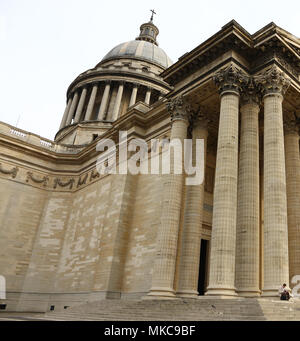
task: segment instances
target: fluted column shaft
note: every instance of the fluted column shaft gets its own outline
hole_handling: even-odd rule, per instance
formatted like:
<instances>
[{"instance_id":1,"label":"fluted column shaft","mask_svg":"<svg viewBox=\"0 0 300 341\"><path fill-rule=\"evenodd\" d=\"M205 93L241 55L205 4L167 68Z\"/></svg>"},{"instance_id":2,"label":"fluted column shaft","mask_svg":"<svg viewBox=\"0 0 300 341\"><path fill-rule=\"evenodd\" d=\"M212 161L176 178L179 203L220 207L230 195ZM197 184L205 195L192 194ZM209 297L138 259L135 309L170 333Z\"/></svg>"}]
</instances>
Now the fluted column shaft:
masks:
<instances>
[{"instance_id":1,"label":"fluted column shaft","mask_svg":"<svg viewBox=\"0 0 300 341\"><path fill-rule=\"evenodd\" d=\"M203 215L204 193L204 181L203 184L187 186L186 191L186 197L184 218L182 244L180 265L179 274L179 282L177 291L177 295L184 297L193 297L198 295L198 282L200 255ZM208 134L207 125L207 121L196 119L192 133L193 139L193 163L195 166L196 152L196 139L204 139L204 155L206 155L207 138Z\"/></svg>"},{"instance_id":2,"label":"fluted column shaft","mask_svg":"<svg viewBox=\"0 0 300 341\"><path fill-rule=\"evenodd\" d=\"M285 132L285 148L286 170L287 194L288 229L289 251L289 276L290 280L296 275L300 275L300 167L299 144L299 135L297 125L293 127L286 127Z\"/></svg>"},{"instance_id":3,"label":"fluted column shaft","mask_svg":"<svg viewBox=\"0 0 300 341\"><path fill-rule=\"evenodd\" d=\"M103 120L105 115L105 113L107 106L110 90L110 82L107 82L105 86L104 92L101 103L98 115L98 120Z\"/></svg>"},{"instance_id":4,"label":"fluted column shaft","mask_svg":"<svg viewBox=\"0 0 300 341\"><path fill-rule=\"evenodd\" d=\"M260 295L259 285L260 257L260 244L259 195L259 126L258 122L259 106L253 99L243 104L241 108L241 124L240 141L238 191L237 228L237 238L236 245L237 249L236 256L236 287L239 295L248 297Z\"/></svg>"},{"instance_id":5,"label":"fluted column shaft","mask_svg":"<svg viewBox=\"0 0 300 341\"><path fill-rule=\"evenodd\" d=\"M129 106L129 107L133 106L136 102L137 93L138 89L138 85L136 84L133 85L130 101Z\"/></svg>"},{"instance_id":6,"label":"fluted column shaft","mask_svg":"<svg viewBox=\"0 0 300 341\"><path fill-rule=\"evenodd\" d=\"M70 109L68 114L67 125L70 125L72 121L77 105L78 101L78 92L77 90L74 94L71 105Z\"/></svg>"},{"instance_id":7,"label":"fluted column shaft","mask_svg":"<svg viewBox=\"0 0 300 341\"><path fill-rule=\"evenodd\" d=\"M73 99L69 98L67 105L65 109L65 111L62 119L61 124L59 129L62 129L66 125L68 117L68 114L71 106L72 100Z\"/></svg>"},{"instance_id":8,"label":"fluted column shaft","mask_svg":"<svg viewBox=\"0 0 300 341\"><path fill-rule=\"evenodd\" d=\"M97 83L93 86L89 101L85 117L85 121L88 121L92 119L92 117L95 101L98 90L98 85Z\"/></svg>"},{"instance_id":9,"label":"fluted column shaft","mask_svg":"<svg viewBox=\"0 0 300 341\"><path fill-rule=\"evenodd\" d=\"M289 267L288 244L287 211L286 180L284 142L282 103L284 94L289 85L289 82L283 73L275 66L256 77L263 87L264 115L264 257L264 272L262 296L277 296L279 287L284 283L289 284Z\"/></svg>"},{"instance_id":10,"label":"fluted column shaft","mask_svg":"<svg viewBox=\"0 0 300 341\"><path fill-rule=\"evenodd\" d=\"M225 69L219 71L213 78L219 88L221 100L220 109L218 139L213 205L213 209L210 264L209 283L206 294L209 295L236 295L235 288L235 268L236 246L236 225L237 203L238 167L238 139L239 117L239 100L241 71L231 64Z\"/></svg>"},{"instance_id":11,"label":"fluted column shaft","mask_svg":"<svg viewBox=\"0 0 300 341\"><path fill-rule=\"evenodd\" d=\"M264 97L265 116L264 121L264 281L263 296L276 295L279 286L284 282L288 282L288 249L287 226L287 211L285 161L283 131L282 104L282 94L272 93Z\"/></svg>"},{"instance_id":12,"label":"fluted column shaft","mask_svg":"<svg viewBox=\"0 0 300 341\"><path fill-rule=\"evenodd\" d=\"M179 227L182 200L183 184L184 179L183 174L174 174L174 153L171 152L170 163L170 174L163 175L162 179L163 183L163 193L162 210L157 239L157 249L153 269L152 286L149 295L154 296L175 297L174 292L174 283ZM171 141L178 138L182 143L187 136L188 119L186 113L182 107L182 98L174 100L169 107L173 112L172 116ZM179 109L180 115L177 115Z\"/></svg>"},{"instance_id":13,"label":"fluted column shaft","mask_svg":"<svg viewBox=\"0 0 300 341\"><path fill-rule=\"evenodd\" d=\"M112 120L114 121L118 119L119 115L120 107L123 93L124 87L124 83L120 83L119 86L116 98L115 103L113 110Z\"/></svg>"},{"instance_id":14,"label":"fluted column shaft","mask_svg":"<svg viewBox=\"0 0 300 341\"><path fill-rule=\"evenodd\" d=\"M87 93L87 89L85 86L82 90L78 106L76 112L75 116L74 123L78 123L80 120L82 112L86 97Z\"/></svg>"},{"instance_id":15,"label":"fluted column shaft","mask_svg":"<svg viewBox=\"0 0 300 341\"><path fill-rule=\"evenodd\" d=\"M236 227L237 197L238 161L238 131L239 109L239 94L232 92L226 92L221 95L221 103L217 155L214 192L212 230L210 267L209 284L207 294L216 295L235 295L235 259Z\"/></svg>"},{"instance_id":16,"label":"fluted column shaft","mask_svg":"<svg viewBox=\"0 0 300 341\"><path fill-rule=\"evenodd\" d=\"M148 88L145 96L145 102L148 106L150 103L151 93L151 89Z\"/></svg>"},{"instance_id":17,"label":"fluted column shaft","mask_svg":"<svg viewBox=\"0 0 300 341\"><path fill-rule=\"evenodd\" d=\"M268 296L273 296L278 294L278 287L284 283L288 283L289 279L288 256L287 206L286 189L285 161L283 128L282 105L282 98L281 94L275 93L270 93L264 97L264 191L264 282L263 295Z\"/></svg>"}]
</instances>

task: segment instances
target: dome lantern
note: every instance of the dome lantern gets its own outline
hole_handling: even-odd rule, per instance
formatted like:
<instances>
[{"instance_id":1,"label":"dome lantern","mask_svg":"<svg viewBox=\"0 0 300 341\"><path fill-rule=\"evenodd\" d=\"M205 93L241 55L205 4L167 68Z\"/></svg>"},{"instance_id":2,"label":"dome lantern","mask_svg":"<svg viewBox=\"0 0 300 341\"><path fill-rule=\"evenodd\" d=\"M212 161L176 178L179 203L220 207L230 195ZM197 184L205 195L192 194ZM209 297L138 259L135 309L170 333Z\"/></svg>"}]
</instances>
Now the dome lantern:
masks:
<instances>
[{"instance_id":1,"label":"dome lantern","mask_svg":"<svg viewBox=\"0 0 300 341\"><path fill-rule=\"evenodd\" d=\"M140 27L140 33L139 37L136 38L136 40L140 40L147 41L154 44L158 46L158 44L156 40L157 35L159 34L159 30L158 29L153 23L153 15L156 14L154 10L151 10L152 14L150 21L147 23L142 24Z\"/></svg>"}]
</instances>

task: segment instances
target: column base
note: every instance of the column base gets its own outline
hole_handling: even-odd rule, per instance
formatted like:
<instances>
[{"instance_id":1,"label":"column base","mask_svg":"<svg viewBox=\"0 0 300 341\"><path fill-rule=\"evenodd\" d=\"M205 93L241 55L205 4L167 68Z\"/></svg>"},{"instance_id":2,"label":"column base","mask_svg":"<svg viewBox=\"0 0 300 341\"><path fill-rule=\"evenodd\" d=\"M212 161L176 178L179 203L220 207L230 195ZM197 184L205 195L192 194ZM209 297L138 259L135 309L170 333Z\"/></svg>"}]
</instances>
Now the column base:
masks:
<instances>
[{"instance_id":1,"label":"column base","mask_svg":"<svg viewBox=\"0 0 300 341\"><path fill-rule=\"evenodd\" d=\"M277 297L281 296L279 294L279 287L280 287L279 285L277 289L277 287L265 288L263 288L262 292L261 297Z\"/></svg>"},{"instance_id":2,"label":"column base","mask_svg":"<svg viewBox=\"0 0 300 341\"><path fill-rule=\"evenodd\" d=\"M176 292L176 296L178 297L185 298L198 298L199 294L198 291L190 290L184 290Z\"/></svg>"},{"instance_id":3,"label":"column base","mask_svg":"<svg viewBox=\"0 0 300 341\"><path fill-rule=\"evenodd\" d=\"M151 289L147 296L145 296L141 299L175 299L177 298L175 294L174 289L170 288L160 287L153 287L155 288L151 288Z\"/></svg>"},{"instance_id":4,"label":"column base","mask_svg":"<svg viewBox=\"0 0 300 341\"><path fill-rule=\"evenodd\" d=\"M261 297L261 291L253 290L239 290L241 291L237 291L237 295L241 297Z\"/></svg>"},{"instance_id":5,"label":"column base","mask_svg":"<svg viewBox=\"0 0 300 341\"><path fill-rule=\"evenodd\" d=\"M207 288L207 293L206 291L205 295L210 296L232 296L237 297L236 289L234 288Z\"/></svg>"}]
</instances>

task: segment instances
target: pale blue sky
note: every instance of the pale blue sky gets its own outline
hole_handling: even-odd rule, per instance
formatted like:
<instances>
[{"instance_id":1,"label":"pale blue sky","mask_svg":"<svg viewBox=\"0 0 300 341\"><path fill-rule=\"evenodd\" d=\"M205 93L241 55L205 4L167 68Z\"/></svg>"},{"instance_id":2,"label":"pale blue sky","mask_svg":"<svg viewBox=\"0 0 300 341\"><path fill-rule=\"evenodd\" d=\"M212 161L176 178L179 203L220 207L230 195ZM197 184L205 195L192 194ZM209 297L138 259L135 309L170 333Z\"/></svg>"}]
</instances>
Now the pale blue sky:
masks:
<instances>
[{"instance_id":1,"label":"pale blue sky","mask_svg":"<svg viewBox=\"0 0 300 341\"><path fill-rule=\"evenodd\" d=\"M232 19L238 21L248 32L253 33L272 21L296 36L300 37L300 0L294 0L254 0L250 1L236 0L211 0L207 1L195 0L153 0L149 1L141 0L104 0L0 0L0 120L15 126L20 115L18 127L53 140L58 129L65 106L66 89L78 74L96 65L109 50L119 43L135 39L139 33L139 26L150 19L150 9L154 8L157 13L154 20L160 31L158 38L159 44L168 54L174 62L183 54L191 50L215 33L224 25Z\"/></svg>"}]
</instances>

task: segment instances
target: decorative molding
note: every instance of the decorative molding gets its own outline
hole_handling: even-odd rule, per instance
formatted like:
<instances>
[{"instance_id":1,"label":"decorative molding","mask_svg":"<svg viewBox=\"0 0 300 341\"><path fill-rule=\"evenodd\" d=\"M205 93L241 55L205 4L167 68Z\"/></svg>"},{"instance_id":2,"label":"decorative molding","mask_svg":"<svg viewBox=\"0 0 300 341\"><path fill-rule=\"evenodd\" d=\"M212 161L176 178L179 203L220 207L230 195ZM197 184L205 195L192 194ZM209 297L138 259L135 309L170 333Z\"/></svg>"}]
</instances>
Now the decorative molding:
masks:
<instances>
[{"instance_id":1,"label":"decorative molding","mask_svg":"<svg viewBox=\"0 0 300 341\"><path fill-rule=\"evenodd\" d=\"M59 186L64 187L70 186L69 189L72 189L73 187L73 185L75 181L72 177L68 182L65 183L61 182L62 181L58 178L55 178L54 180L54 184L53 188L56 189L58 185Z\"/></svg>"},{"instance_id":2,"label":"decorative molding","mask_svg":"<svg viewBox=\"0 0 300 341\"><path fill-rule=\"evenodd\" d=\"M27 175L26 182L29 182L30 179L32 181L39 184L43 184L44 187L46 187L49 180L50 179L46 176L45 176L41 179L39 179L34 177L32 172L27 172Z\"/></svg>"},{"instance_id":3,"label":"decorative molding","mask_svg":"<svg viewBox=\"0 0 300 341\"><path fill-rule=\"evenodd\" d=\"M258 75L254 77L256 82L259 86L264 96L265 95L277 93L278 94L284 95L290 85L290 80L286 77L284 73L279 70L274 64L271 68Z\"/></svg>"},{"instance_id":4,"label":"decorative molding","mask_svg":"<svg viewBox=\"0 0 300 341\"><path fill-rule=\"evenodd\" d=\"M290 73L295 77L298 78L299 74L299 69L297 70L286 60L284 55L282 53L276 52L275 52L274 56L278 63Z\"/></svg>"},{"instance_id":5,"label":"decorative molding","mask_svg":"<svg viewBox=\"0 0 300 341\"><path fill-rule=\"evenodd\" d=\"M98 169L96 169L92 171L90 175L90 181L89 179L90 182L95 179L100 177L100 175L98 171L96 170Z\"/></svg>"},{"instance_id":6,"label":"decorative molding","mask_svg":"<svg viewBox=\"0 0 300 341\"><path fill-rule=\"evenodd\" d=\"M88 178L90 183L92 180L101 178L101 177L96 168L93 169L82 175L75 176L64 182L64 179L52 176L50 174L42 175L38 176L31 171L28 171L28 169L24 168L21 174L26 174L26 177L19 176L18 179L19 182L33 186L38 184L40 189L50 190L54 189L58 189L58 187L66 188L66 190L73 190L80 189L80 187L84 185L87 186L88 184ZM3 169L1 162L0 165L0 173L7 175L11 175L12 179L16 178L17 174L20 170L19 167L15 167L10 170ZM49 185L53 182L53 187ZM76 181L77 185L74 186ZM44 187L39 186L41 185Z\"/></svg>"},{"instance_id":7,"label":"decorative molding","mask_svg":"<svg viewBox=\"0 0 300 341\"><path fill-rule=\"evenodd\" d=\"M77 185L77 188L81 186L82 185L86 184L86 181L88 177L88 173L86 173L81 181L81 176L79 177Z\"/></svg>"},{"instance_id":8,"label":"decorative molding","mask_svg":"<svg viewBox=\"0 0 300 341\"><path fill-rule=\"evenodd\" d=\"M12 175L12 178L16 178L17 174L19 170L19 168L17 167L15 167L10 170L5 170L2 168L2 164L0 162L0 172L7 175Z\"/></svg>"}]
</instances>

